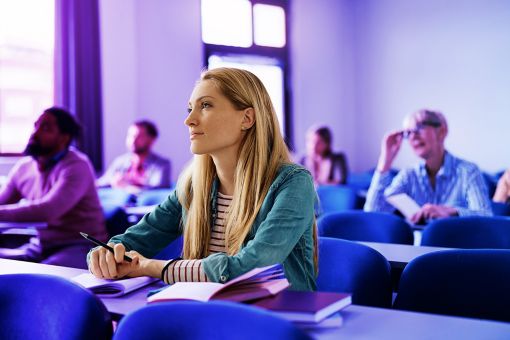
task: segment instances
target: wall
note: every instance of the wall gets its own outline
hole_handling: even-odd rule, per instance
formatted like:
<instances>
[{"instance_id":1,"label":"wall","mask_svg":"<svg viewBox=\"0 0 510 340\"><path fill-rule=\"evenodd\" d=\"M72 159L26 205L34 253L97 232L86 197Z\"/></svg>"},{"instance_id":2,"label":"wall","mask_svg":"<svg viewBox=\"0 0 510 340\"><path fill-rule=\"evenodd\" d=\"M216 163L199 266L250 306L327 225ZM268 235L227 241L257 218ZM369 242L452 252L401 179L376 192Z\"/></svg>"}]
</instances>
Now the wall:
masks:
<instances>
[{"instance_id":1,"label":"wall","mask_svg":"<svg viewBox=\"0 0 510 340\"><path fill-rule=\"evenodd\" d=\"M161 133L154 150L172 161L172 176L175 181L179 172L190 158L188 129L182 124L186 116L188 99L195 82L202 68L202 50L199 15L199 1L133 0L101 0L101 7L103 75L104 127L105 140L104 153L105 164L109 164L114 157L125 151L124 141L127 128L132 121L142 118L153 120L158 126Z\"/></svg>"},{"instance_id":2,"label":"wall","mask_svg":"<svg viewBox=\"0 0 510 340\"><path fill-rule=\"evenodd\" d=\"M483 170L494 171L510 166L510 151L504 140L510 120L510 2L505 0L492 0L488 1L468 0L443 1L439 0L363 0L352 2L355 13L357 98L356 103L359 125L358 135L364 138L358 142L359 168L368 168L374 165L378 156L380 140L384 132L401 126L403 117L414 110L426 107L442 110L449 121L450 131L447 141L447 148L460 157L476 162ZM399 168L417 160L406 145L395 165Z\"/></svg>"},{"instance_id":3,"label":"wall","mask_svg":"<svg viewBox=\"0 0 510 340\"><path fill-rule=\"evenodd\" d=\"M334 149L346 152L351 167L358 168L358 159L356 155L356 117L354 85L355 80L354 69L354 52L352 48L354 36L352 11L348 1L320 0L315 1L301 0L292 0L291 5L292 29L291 48L291 61L292 73L294 145L298 154L302 155L305 150L305 134L310 125L317 123L323 123L329 125L334 132Z\"/></svg>"}]
</instances>

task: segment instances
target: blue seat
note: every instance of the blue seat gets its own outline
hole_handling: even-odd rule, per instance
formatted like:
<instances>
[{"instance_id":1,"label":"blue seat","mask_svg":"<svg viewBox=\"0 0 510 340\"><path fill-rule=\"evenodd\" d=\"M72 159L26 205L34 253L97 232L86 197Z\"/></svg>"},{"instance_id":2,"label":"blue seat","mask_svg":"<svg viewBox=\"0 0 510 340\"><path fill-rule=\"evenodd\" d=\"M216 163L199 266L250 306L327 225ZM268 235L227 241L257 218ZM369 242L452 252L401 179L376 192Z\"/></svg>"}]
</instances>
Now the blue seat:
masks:
<instances>
[{"instance_id":1,"label":"blue seat","mask_svg":"<svg viewBox=\"0 0 510 340\"><path fill-rule=\"evenodd\" d=\"M0 338L7 339L110 339L113 331L110 315L100 300L88 291L69 281L55 276L36 274L9 274L0 276Z\"/></svg>"},{"instance_id":2,"label":"blue seat","mask_svg":"<svg viewBox=\"0 0 510 340\"><path fill-rule=\"evenodd\" d=\"M491 205L493 213L496 216L510 216L510 204L503 203L491 201Z\"/></svg>"},{"instance_id":3,"label":"blue seat","mask_svg":"<svg viewBox=\"0 0 510 340\"><path fill-rule=\"evenodd\" d=\"M319 272L317 280L317 289L320 291L349 292L353 294L352 299L354 304L382 307L390 307L392 299L392 284L389 264L385 257L370 247L354 242L331 238L319 237Z\"/></svg>"},{"instance_id":4,"label":"blue seat","mask_svg":"<svg viewBox=\"0 0 510 340\"><path fill-rule=\"evenodd\" d=\"M317 193L319 200L319 205L318 210L319 214L324 214L326 213L343 211L355 209L359 207L358 203L359 199L356 189L349 186L341 185L325 185L317 187Z\"/></svg>"},{"instance_id":5,"label":"blue seat","mask_svg":"<svg viewBox=\"0 0 510 340\"><path fill-rule=\"evenodd\" d=\"M161 188L159 189L154 189L143 191L138 195L137 200L137 205L142 206L156 205L166 200L171 193L172 193L174 189L166 188Z\"/></svg>"},{"instance_id":6,"label":"blue seat","mask_svg":"<svg viewBox=\"0 0 510 340\"><path fill-rule=\"evenodd\" d=\"M482 176L486 185L488 192L489 197L493 197L496 190L497 184L497 178L496 176L486 172L482 172Z\"/></svg>"},{"instance_id":7,"label":"blue seat","mask_svg":"<svg viewBox=\"0 0 510 340\"><path fill-rule=\"evenodd\" d=\"M481 248L504 249L510 249L510 219L505 217L456 217L440 219L434 221L427 226L423 232L422 237L421 245L442 247L459 248Z\"/></svg>"},{"instance_id":8,"label":"blue seat","mask_svg":"<svg viewBox=\"0 0 510 340\"><path fill-rule=\"evenodd\" d=\"M405 268L400 281L399 292L395 300L394 308L422 312L490 319L510 322L510 250L472 250L463 249L461 250L448 250L430 253L418 257L411 261Z\"/></svg>"},{"instance_id":9,"label":"blue seat","mask_svg":"<svg viewBox=\"0 0 510 340\"><path fill-rule=\"evenodd\" d=\"M185 302L163 302L147 306L130 313L121 320L113 339L117 340L162 339L220 339L225 340L238 339L311 339L290 322L272 315L261 309L237 303L218 301L213 301L205 303L199 302L187 301Z\"/></svg>"},{"instance_id":10,"label":"blue seat","mask_svg":"<svg viewBox=\"0 0 510 340\"><path fill-rule=\"evenodd\" d=\"M357 211L351 211L347 212L342 212L332 213L321 216L318 221L319 236L339 238L350 240L359 241L408 244L413 244L414 237L411 228L405 220L394 215L386 213Z\"/></svg>"},{"instance_id":11,"label":"blue seat","mask_svg":"<svg viewBox=\"0 0 510 340\"><path fill-rule=\"evenodd\" d=\"M164 260L173 259L178 257L182 257L183 241L183 236L180 236L172 242L154 257L156 259Z\"/></svg>"}]
</instances>

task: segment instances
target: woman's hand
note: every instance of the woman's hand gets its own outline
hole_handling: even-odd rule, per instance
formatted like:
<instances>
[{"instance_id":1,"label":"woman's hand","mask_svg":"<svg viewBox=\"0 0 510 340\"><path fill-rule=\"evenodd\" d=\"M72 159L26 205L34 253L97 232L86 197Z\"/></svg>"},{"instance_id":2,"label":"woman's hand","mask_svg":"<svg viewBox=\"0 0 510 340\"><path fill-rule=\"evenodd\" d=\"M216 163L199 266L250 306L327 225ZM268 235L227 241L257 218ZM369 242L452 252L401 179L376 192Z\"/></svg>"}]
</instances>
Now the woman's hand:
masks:
<instances>
[{"instance_id":1,"label":"woman's hand","mask_svg":"<svg viewBox=\"0 0 510 340\"><path fill-rule=\"evenodd\" d=\"M403 130L399 130L388 133L384 137L381 146L381 152L378 163L377 168L378 172L384 172L388 171L391 167L393 162L399 151L403 140Z\"/></svg>"},{"instance_id":2,"label":"woman's hand","mask_svg":"<svg viewBox=\"0 0 510 340\"><path fill-rule=\"evenodd\" d=\"M133 277L148 275L146 270L150 265L151 260L144 257L135 251L126 252L124 245L120 243L119 244L109 243L108 245L114 249L114 253L112 253L103 247L99 247L92 251L90 258L89 268L93 275L99 278L108 279L118 279L126 276ZM132 262L128 262L124 260L124 254L132 258Z\"/></svg>"}]
</instances>

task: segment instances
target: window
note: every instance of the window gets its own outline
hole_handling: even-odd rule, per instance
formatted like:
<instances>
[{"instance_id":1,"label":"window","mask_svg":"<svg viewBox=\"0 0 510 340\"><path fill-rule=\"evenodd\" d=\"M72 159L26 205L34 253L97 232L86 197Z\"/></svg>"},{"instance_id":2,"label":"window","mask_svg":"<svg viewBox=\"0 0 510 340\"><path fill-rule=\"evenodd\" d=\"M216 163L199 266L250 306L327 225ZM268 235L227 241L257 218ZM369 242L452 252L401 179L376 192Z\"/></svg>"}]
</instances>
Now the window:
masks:
<instances>
[{"instance_id":1,"label":"window","mask_svg":"<svg viewBox=\"0 0 510 340\"><path fill-rule=\"evenodd\" d=\"M272 99L280 124L280 128L288 143L290 143L291 138L289 119L290 113L288 52L286 18L287 1L281 0L267 0L263 1L251 0L202 0L202 38L204 45L204 64L208 69L225 66L246 69L257 75L265 85Z\"/></svg>"},{"instance_id":2,"label":"window","mask_svg":"<svg viewBox=\"0 0 510 340\"><path fill-rule=\"evenodd\" d=\"M55 7L54 0L0 0L0 154L17 154L23 151L33 128L33 123L43 110L53 105L54 71L54 36L55 28L54 19Z\"/></svg>"}]
</instances>

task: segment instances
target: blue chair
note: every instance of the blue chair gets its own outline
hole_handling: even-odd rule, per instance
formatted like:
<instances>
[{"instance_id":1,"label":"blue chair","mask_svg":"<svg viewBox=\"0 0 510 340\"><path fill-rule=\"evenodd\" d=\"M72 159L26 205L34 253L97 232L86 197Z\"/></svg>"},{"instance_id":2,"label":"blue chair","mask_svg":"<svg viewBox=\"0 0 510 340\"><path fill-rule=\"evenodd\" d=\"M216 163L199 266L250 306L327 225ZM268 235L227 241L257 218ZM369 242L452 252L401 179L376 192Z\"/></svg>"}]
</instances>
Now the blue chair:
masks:
<instances>
[{"instance_id":1,"label":"blue chair","mask_svg":"<svg viewBox=\"0 0 510 340\"><path fill-rule=\"evenodd\" d=\"M503 217L479 217L456 217L439 219L432 222L423 230L421 245L454 248L481 248L504 249L510 249L510 219Z\"/></svg>"},{"instance_id":2,"label":"blue chair","mask_svg":"<svg viewBox=\"0 0 510 340\"><path fill-rule=\"evenodd\" d=\"M347 212L342 212L332 213L321 216L318 220L319 236L339 238L356 241L380 242L385 243L413 244L414 237L411 228L405 220L394 215L386 213L357 211L351 211Z\"/></svg>"},{"instance_id":3,"label":"blue chair","mask_svg":"<svg viewBox=\"0 0 510 340\"><path fill-rule=\"evenodd\" d=\"M394 308L421 312L489 319L510 322L510 250L448 250L430 253L417 257L406 266L400 281L399 292L395 300Z\"/></svg>"},{"instance_id":4,"label":"blue chair","mask_svg":"<svg viewBox=\"0 0 510 340\"><path fill-rule=\"evenodd\" d=\"M212 301L207 303L188 301L186 302L162 302L144 307L129 314L122 319L114 335L114 340L165 339L220 339L224 340L235 339L311 339L288 321L277 317L264 310L237 303L218 301Z\"/></svg>"},{"instance_id":5,"label":"blue chair","mask_svg":"<svg viewBox=\"0 0 510 340\"><path fill-rule=\"evenodd\" d=\"M105 221L107 232L109 237L124 233L125 231L131 224L129 221L129 217L123 207L117 205L113 203L102 203L103 214Z\"/></svg>"},{"instance_id":6,"label":"blue chair","mask_svg":"<svg viewBox=\"0 0 510 340\"><path fill-rule=\"evenodd\" d=\"M317 193L319 200L319 208L318 210L319 214L324 214L326 213L343 211L357 209L359 197L358 199L357 189L348 186L340 185L325 185L317 187Z\"/></svg>"},{"instance_id":7,"label":"blue chair","mask_svg":"<svg viewBox=\"0 0 510 340\"><path fill-rule=\"evenodd\" d=\"M154 189L143 191L138 195L137 200L137 205L142 206L156 205L166 200L171 193L172 193L174 189L166 188L161 188L159 189Z\"/></svg>"},{"instance_id":8,"label":"blue chair","mask_svg":"<svg viewBox=\"0 0 510 340\"><path fill-rule=\"evenodd\" d=\"M180 236L172 242L153 258L163 260L173 259L178 257L182 257L183 241L183 236Z\"/></svg>"},{"instance_id":9,"label":"blue chair","mask_svg":"<svg viewBox=\"0 0 510 340\"><path fill-rule=\"evenodd\" d=\"M496 190L497 184L497 179L495 175L490 174L486 172L482 172L482 176L486 185L488 192L489 197L493 197Z\"/></svg>"},{"instance_id":10,"label":"blue chair","mask_svg":"<svg viewBox=\"0 0 510 340\"><path fill-rule=\"evenodd\" d=\"M384 256L370 247L354 242L331 238L319 237L319 272L317 280L317 289L320 291L347 292L352 293L352 300L354 304L382 307L390 307L392 299L392 282L389 263Z\"/></svg>"},{"instance_id":11,"label":"blue chair","mask_svg":"<svg viewBox=\"0 0 510 340\"><path fill-rule=\"evenodd\" d=\"M113 333L110 315L100 300L88 291L69 281L55 276L36 274L9 274L0 276L0 338L7 339L110 339Z\"/></svg>"},{"instance_id":12,"label":"blue chair","mask_svg":"<svg viewBox=\"0 0 510 340\"><path fill-rule=\"evenodd\" d=\"M503 203L491 201L491 205L493 213L496 216L510 216L510 204Z\"/></svg>"}]
</instances>

